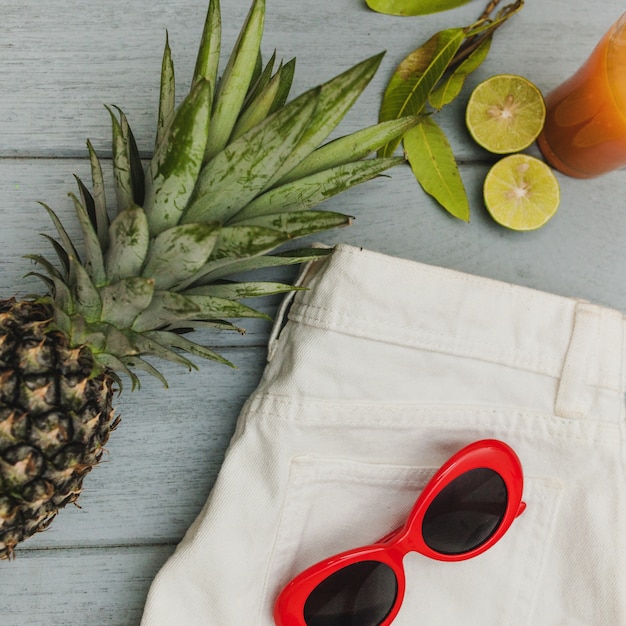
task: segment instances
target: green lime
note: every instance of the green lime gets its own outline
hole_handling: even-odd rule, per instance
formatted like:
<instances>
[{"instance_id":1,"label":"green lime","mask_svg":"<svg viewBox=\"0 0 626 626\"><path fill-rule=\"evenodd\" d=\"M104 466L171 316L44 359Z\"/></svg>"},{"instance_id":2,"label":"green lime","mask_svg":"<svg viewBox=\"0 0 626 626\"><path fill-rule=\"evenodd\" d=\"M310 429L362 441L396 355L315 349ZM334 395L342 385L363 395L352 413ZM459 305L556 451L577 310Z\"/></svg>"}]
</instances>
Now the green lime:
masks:
<instances>
[{"instance_id":1,"label":"green lime","mask_svg":"<svg viewBox=\"0 0 626 626\"><path fill-rule=\"evenodd\" d=\"M537 158L522 154L515 154L500 159L489 171L484 182L484 198L487 209L495 221L510 229L521 231L533 230L541 227L556 213L560 200L560 190L558 182L550 167Z\"/></svg>"},{"instance_id":2,"label":"green lime","mask_svg":"<svg viewBox=\"0 0 626 626\"><path fill-rule=\"evenodd\" d=\"M476 142L490 152L501 154L513 153L525 149L535 140L542 130L545 119L545 105L543 97L539 89L525 78L517 75L500 74L493 76L479 84L470 95L466 110L466 123L470 133Z\"/></svg>"}]
</instances>

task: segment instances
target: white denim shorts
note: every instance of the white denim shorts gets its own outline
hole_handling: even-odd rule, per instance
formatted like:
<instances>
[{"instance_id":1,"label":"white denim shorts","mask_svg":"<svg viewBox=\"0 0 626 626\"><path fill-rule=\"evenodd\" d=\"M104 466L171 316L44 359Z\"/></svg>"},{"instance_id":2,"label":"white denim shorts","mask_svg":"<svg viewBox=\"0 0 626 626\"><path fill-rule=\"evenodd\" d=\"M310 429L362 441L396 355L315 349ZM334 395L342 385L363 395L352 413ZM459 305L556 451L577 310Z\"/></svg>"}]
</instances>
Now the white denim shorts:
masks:
<instances>
[{"instance_id":1,"label":"white denim shorts","mask_svg":"<svg viewBox=\"0 0 626 626\"><path fill-rule=\"evenodd\" d=\"M585 302L341 245L328 257L307 266L301 278L306 290L297 292L283 327L279 318L262 381L244 406L222 468L205 507L152 585L142 623L146 626L271 626L273 602L281 588L302 569L330 555L376 541L402 524L420 492L436 469L461 447L482 438L498 438L512 446L523 463L525 509L499 543L477 558L455 563L435 561L415 553L405 556L406 598L393 626L626 625L626 515L624 377L624 317L620 312Z\"/></svg>"}]
</instances>

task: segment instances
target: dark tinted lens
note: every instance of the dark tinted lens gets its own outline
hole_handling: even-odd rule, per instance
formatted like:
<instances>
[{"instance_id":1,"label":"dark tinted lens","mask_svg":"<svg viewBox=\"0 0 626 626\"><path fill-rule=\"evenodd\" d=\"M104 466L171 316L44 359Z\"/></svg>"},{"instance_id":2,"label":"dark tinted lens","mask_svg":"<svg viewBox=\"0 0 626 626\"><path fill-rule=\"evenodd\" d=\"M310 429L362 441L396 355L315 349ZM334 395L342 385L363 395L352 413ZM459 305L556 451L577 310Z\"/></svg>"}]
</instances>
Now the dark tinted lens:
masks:
<instances>
[{"instance_id":1,"label":"dark tinted lens","mask_svg":"<svg viewBox=\"0 0 626 626\"><path fill-rule=\"evenodd\" d=\"M364 561L347 566L331 575L313 590L304 606L304 616L307 626L378 626L390 612L396 599L398 586L394 571L389 566L377 561Z\"/></svg>"},{"instance_id":2,"label":"dark tinted lens","mask_svg":"<svg viewBox=\"0 0 626 626\"><path fill-rule=\"evenodd\" d=\"M432 549L443 554L460 554L476 548L486 541L497 529L504 516L507 502L507 491L505 483L498 473L488 468L478 468L464 473L446 486L431 503L424 517L422 531L425 542Z\"/></svg>"}]
</instances>

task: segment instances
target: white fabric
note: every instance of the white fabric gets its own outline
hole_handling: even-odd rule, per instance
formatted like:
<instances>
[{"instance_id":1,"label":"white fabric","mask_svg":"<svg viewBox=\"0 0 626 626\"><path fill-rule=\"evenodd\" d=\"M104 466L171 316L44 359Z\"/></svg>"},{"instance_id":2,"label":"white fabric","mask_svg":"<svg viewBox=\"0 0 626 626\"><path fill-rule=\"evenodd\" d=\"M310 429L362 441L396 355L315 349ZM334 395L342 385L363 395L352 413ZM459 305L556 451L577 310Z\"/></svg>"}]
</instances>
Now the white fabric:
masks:
<instances>
[{"instance_id":1,"label":"white fabric","mask_svg":"<svg viewBox=\"0 0 626 626\"><path fill-rule=\"evenodd\" d=\"M478 558L458 563L437 562L414 553L405 557L407 596L394 626L437 625L626 625L626 515L624 381L624 321L622 313L595 305L341 245L327 259L310 264L302 278L308 290L297 292L285 326L270 347L270 359L260 385L245 405L217 481L205 507L152 585L143 617L143 626L272 626L272 604L283 585L307 566L338 552L370 543L399 526L432 473L462 446L481 438L499 438L515 448L525 471L524 499L528 506L499 543Z\"/></svg>"}]
</instances>

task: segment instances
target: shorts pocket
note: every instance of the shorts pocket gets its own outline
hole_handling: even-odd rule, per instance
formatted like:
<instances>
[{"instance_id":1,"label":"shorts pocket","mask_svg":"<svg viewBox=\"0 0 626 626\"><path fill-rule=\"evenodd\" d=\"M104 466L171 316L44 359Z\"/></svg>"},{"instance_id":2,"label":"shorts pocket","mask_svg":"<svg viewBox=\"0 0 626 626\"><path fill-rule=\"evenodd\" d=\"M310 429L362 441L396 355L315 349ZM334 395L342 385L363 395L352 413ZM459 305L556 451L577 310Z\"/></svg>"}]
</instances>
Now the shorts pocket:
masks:
<instances>
[{"instance_id":1,"label":"shorts pocket","mask_svg":"<svg viewBox=\"0 0 626 626\"><path fill-rule=\"evenodd\" d=\"M371 543L404 523L415 501L437 468L372 464L343 459L317 458L302 456L291 461L288 485L267 573L265 594L266 604L261 613L269 616L277 593L294 576L315 562L339 552ZM492 626L533 624L533 609L545 562L548 557L562 486L555 479L525 476L524 497L527 507L498 544L478 557L456 563L434 561L419 554L408 554L404 561L407 584L406 598L393 626L437 625L446 626L453 624Z\"/></svg>"}]
</instances>

